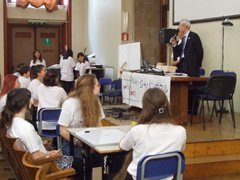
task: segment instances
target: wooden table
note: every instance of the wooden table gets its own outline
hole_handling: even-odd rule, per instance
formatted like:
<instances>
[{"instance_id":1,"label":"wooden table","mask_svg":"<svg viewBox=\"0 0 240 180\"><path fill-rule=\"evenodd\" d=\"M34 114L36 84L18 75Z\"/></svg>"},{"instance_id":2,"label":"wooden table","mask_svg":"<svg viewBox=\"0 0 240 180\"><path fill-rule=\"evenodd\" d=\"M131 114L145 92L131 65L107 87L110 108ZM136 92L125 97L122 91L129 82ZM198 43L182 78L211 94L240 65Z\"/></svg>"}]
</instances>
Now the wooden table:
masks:
<instances>
[{"instance_id":1,"label":"wooden table","mask_svg":"<svg viewBox=\"0 0 240 180\"><path fill-rule=\"evenodd\" d=\"M189 90L203 85L207 83L208 77L172 77L171 79L171 83L170 102L171 108L173 116L177 124L186 124L188 119L188 94Z\"/></svg>"}]
</instances>

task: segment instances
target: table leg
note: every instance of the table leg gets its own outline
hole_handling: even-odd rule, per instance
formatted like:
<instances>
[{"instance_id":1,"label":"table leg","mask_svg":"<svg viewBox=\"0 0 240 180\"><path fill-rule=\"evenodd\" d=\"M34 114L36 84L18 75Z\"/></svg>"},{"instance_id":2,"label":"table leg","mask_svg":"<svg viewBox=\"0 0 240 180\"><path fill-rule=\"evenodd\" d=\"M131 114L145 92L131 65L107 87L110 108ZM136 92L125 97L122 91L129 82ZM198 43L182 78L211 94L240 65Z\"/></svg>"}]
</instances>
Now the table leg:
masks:
<instances>
[{"instance_id":1,"label":"table leg","mask_svg":"<svg viewBox=\"0 0 240 180\"><path fill-rule=\"evenodd\" d=\"M103 157L102 172L102 180L107 180L108 178L109 170L108 155L104 155Z\"/></svg>"},{"instance_id":2,"label":"table leg","mask_svg":"<svg viewBox=\"0 0 240 180\"><path fill-rule=\"evenodd\" d=\"M73 156L74 156L74 137L71 133L70 136L70 148L69 146L70 150L70 155Z\"/></svg>"}]
</instances>

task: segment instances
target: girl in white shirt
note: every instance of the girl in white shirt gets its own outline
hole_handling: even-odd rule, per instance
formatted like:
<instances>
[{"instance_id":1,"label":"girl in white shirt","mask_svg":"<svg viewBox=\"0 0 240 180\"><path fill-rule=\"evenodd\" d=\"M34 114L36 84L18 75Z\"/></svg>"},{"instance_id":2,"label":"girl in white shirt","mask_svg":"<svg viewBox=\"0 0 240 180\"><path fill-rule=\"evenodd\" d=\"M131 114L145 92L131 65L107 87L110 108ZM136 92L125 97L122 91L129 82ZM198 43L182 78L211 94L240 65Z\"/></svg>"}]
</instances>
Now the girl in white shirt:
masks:
<instances>
[{"instance_id":1,"label":"girl in white shirt","mask_svg":"<svg viewBox=\"0 0 240 180\"><path fill-rule=\"evenodd\" d=\"M12 90L8 93L6 106L3 112L3 118L0 126L7 130L6 132L10 137L19 138L24 146L25 150L31 153L33 160L44 159L53 157L58 158L56 157L61 157L56 164L63 168L67 168L71 167L75 168L78 173L81 169L79 162L81 161L66 156L62 157L60 150L47 151L44 146L41 137L37 133L34 128L32 124L27 121L25 116L29 110L30 101L31 95L30 91L24 88L20 88ZM78 161L78 166L77 163L73 161Z\"/></svg>"},{"instance_id":2,"label":"girl in white shirt","mask_svg":"<svg viewBox=\"0 0 240 180\"><path fill-rule=\"evenodd\" d=\"M66 92L67 94L73 89L74 83L74 73L73 69L75 65L75 63L72 57L73 55L73 53L71 49L67 49L63 57L62 56L60 60L60 64L61 82L62 86Z\"/></svg>"},{"instance_id":3,"label":"girl in white shirt","mask_svg":"<svg viewBox=\"0 0 240 180\"><path fill-rule=\"evenodd\" d=\"M29 66L25 65L19 68L21 69L19 71L20 75L19 79L20 85L20 87L23 88L28 88L28 86L30 83L30 70Z\"/></svg>"},{"instance_id":4,"label":"girl in white shirt","mask_svg":"<svg viewBox=\"0 0 240 180\"><path fill-rule=\"evenodd\" d=\"M87 74L80 77L77 81L75 89L71 92L68 99L64 102L58 123L60 126L60 135L64 138L63 147L63 154L69 155L69 132L66 130L69 128L92 127L101 126L101 120L105 118L103 110L99 101L98 95L100 90L100 85L97 80L95 75ZM80 155L80 147L75 147L75 154Z\"/></svg>"},{"instance_id":5,"label":"girl in white shirt","mask_svg":"<svg viewBox=\"0 0 240 180\"><path fill-rule=\"evenodd\" d=\"M31 79L32 79L28 87L29 91L30 89L31 95L31 102L33 103L34 95L34 93L35 95L40 84L42 84L43 77L45 76L46 72L46 67L40 64L32 67L31 68ZM37 106L37 104L35 104L33 105Z\"/></svg>"},{"instance_id":6,"label":"girl in white shirt","mask_svg":"<svg viewBox=\"0 0 240 180\"><path fill-rule=\"evenodd\" d=\"M144 157L148 155L152 155L170 152L175 151L183 151L185 146L186 140L186 130L182 126L174 125L172 122L170 107L167 98L165 94L161 89L157 88L152 88L147 90L144 94L142 102L142 111L137 125L131 128L129 132L126 135L121 141L119 145L121 149L128 151L133 149L132 160L130 164L127 169L128 175L126 179L136 179L137 167L138 162ZM172 176L164 179L169 180L173 178Z\"/></svg>"},{"instance_id":7,"label":"girl in white shirt","mask_svg":"<svg viewBox=\"0 0 240 180\"><path fill-rule=\"evenodd\" d=\"M32 79L28 87L28 91L29 89L31 93L31 102L32 106L31 107L32 121L35 128L37 131L36 121L37 109L38 103L34 101L34 96L37 92L38 88L42 83L43 77L45 76L46 72L46 67L40 64L39 65L33 66L31 68L31 77Z\"/></svg>"},{"instance_id":8,"label":"girl in white shirt","mask_svg":"<svg viewBox=\"0 0 240 180\"><path fill-rule=\"evenodd\" d=\"M85 74L87 69L90 69L90 64L85 56L82 52L79 52L77 55L77 60L78 58L79 62L78 61L75 67L75 70L78 71L80 77L81 76Z\"/></svg>"},{"instance_id":9,"label":"girl in white shirt","mask_svg":"<svg viewBox=\"0 0 240 180\"><path fill-rule=\"evenodd\" d=\"M33 53L33 58L30 63L30 67L40 64L46 67L46 63L44 59L43 60L41 54L40 50L36 49Z\"/></svg>"},{"instance_id":10,"label":"girl in white shirt","mask_svg":"<svg viewBox=\"0 0 240 180\"><path fill-rule=\"evenodd\" d=\"M67 99L67 95L63 88L58 86L58 77L57 72L53 69L48 69L43 79L43 83L39 85L38 89L35 95L34 96L34 102L37 103L38 101L38 111L42 108L50 108L61 107L62 103ZM52 129L56 129L56 123L54 122L45 122L42 124L42 128L51 130Z\"/></svg>"},{"instance_id":11,"label":"girl in white shirt","mask_svg":"<svg viewBox=\"0 0 240 180\"><path fill-rule=\"evenodd\" d=\"M19 88L20 86L20 84L18 80L18 77L14 75L10 74L9 74L5 76L3 83L2 90L0 94L0 120L1 118L1 114L3 110L5 105L6 105L6 101L8 92L15 88Z\"/></svg>"}]
</instances>

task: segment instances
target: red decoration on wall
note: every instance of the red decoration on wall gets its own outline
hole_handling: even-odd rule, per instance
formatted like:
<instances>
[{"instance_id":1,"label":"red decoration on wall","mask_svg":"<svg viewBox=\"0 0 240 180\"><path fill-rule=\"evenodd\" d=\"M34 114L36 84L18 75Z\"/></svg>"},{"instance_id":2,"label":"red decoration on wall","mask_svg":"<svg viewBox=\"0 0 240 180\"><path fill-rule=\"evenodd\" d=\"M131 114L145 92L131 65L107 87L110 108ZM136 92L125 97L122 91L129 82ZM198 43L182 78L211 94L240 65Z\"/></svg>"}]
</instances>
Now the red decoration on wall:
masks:
<instances>
[{"instance_id":1,"label":"red decoration on wall","mask_svg":"<svg viewBox=\"0 0 240 180\"><path fill-rule=\"evenodd\" d=\"M19 7L23 8L23 9L27 8L30 3L33 7L38 8L42 6L43 5L44 5L47 11L50 12L55 11L53 10L58 10L57 1L58 0L17 0L16 2L16 6Z\"/></svg>"}]
</instances>

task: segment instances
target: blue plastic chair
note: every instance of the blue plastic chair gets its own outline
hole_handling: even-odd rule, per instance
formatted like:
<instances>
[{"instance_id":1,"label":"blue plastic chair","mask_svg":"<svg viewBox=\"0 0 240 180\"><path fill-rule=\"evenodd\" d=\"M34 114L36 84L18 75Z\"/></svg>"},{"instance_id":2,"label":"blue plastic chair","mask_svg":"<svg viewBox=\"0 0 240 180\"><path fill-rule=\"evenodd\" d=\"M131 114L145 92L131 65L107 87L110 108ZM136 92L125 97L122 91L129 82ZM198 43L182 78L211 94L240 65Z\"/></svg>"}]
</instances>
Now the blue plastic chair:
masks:
<instances>
[{"instance_id":1,"label":"blue plastic chair","mask_svg":"<svg viewBox=\"0 0 240 180\"><path fill-rule=\"evenodd\" d=\"M150 180L152 179L156 180L157 179L161 179L169 177L173 175L176 175L176 180L182 180L182 175L184 171L185 167L185 158L183 153L176 151L177 152L172 152L161 154L145 156L138 164L137 171L137 175L136 179L138 180L142 180L146 179Z\"/></svg>"},{"instance_id":2,"label":"blue plastic chair","mask_svg":"<svg viewBox=\"0 0 240 180\"><path fill-rule=\"evenodd\" d=\"M37 115L38 127L38 132L40 136L44 137L57 138L57 145L58 149L61 148L61 138L58 124L57 124L61 112L61 108L42 108L38 111ZM43 126L44 121L47 122L49 122L56 123L56 128L54 129L44 129Z\"/></svg>"},{"instance_id":3,"label":"blue plastic chair","mask_svg":"<svg viewBox=\"0 0 240 180\"><path fill-rule=\"evenodd\" d=\"M112 79L110 78L103 78L105 77L99 79L99 83L101 86L101 88L99 96L101 99L102 105L104 102L104 97L105 87L109 86L109 90L111 87Z\"/></svg>"},{"instance_id":4,"label":"blue plastic chair","mask_svg":"<svg viewBox=\"0 0 240 180\"><path fill-rule=\"evenodd\" d=\"M204 76L205 74L205 69L201 67L199 70L199 72L200 76Z\"/></svg>"},{"instance_id":5,"label":"blue plastic chair","mask_svg":"<svg viewBox=\"0 0 240 180\"><path fill-rule=\"evenodd\" d=\"M118 98L121 98L122 96L122 81L121 79L117 79L117 80L112 81L111 86L111 90L104 92L103 95L105 97L109 97L109 102L111 105L113 101L114 104L114 102L116 103Z\"/></svg>"}]
</instances>

